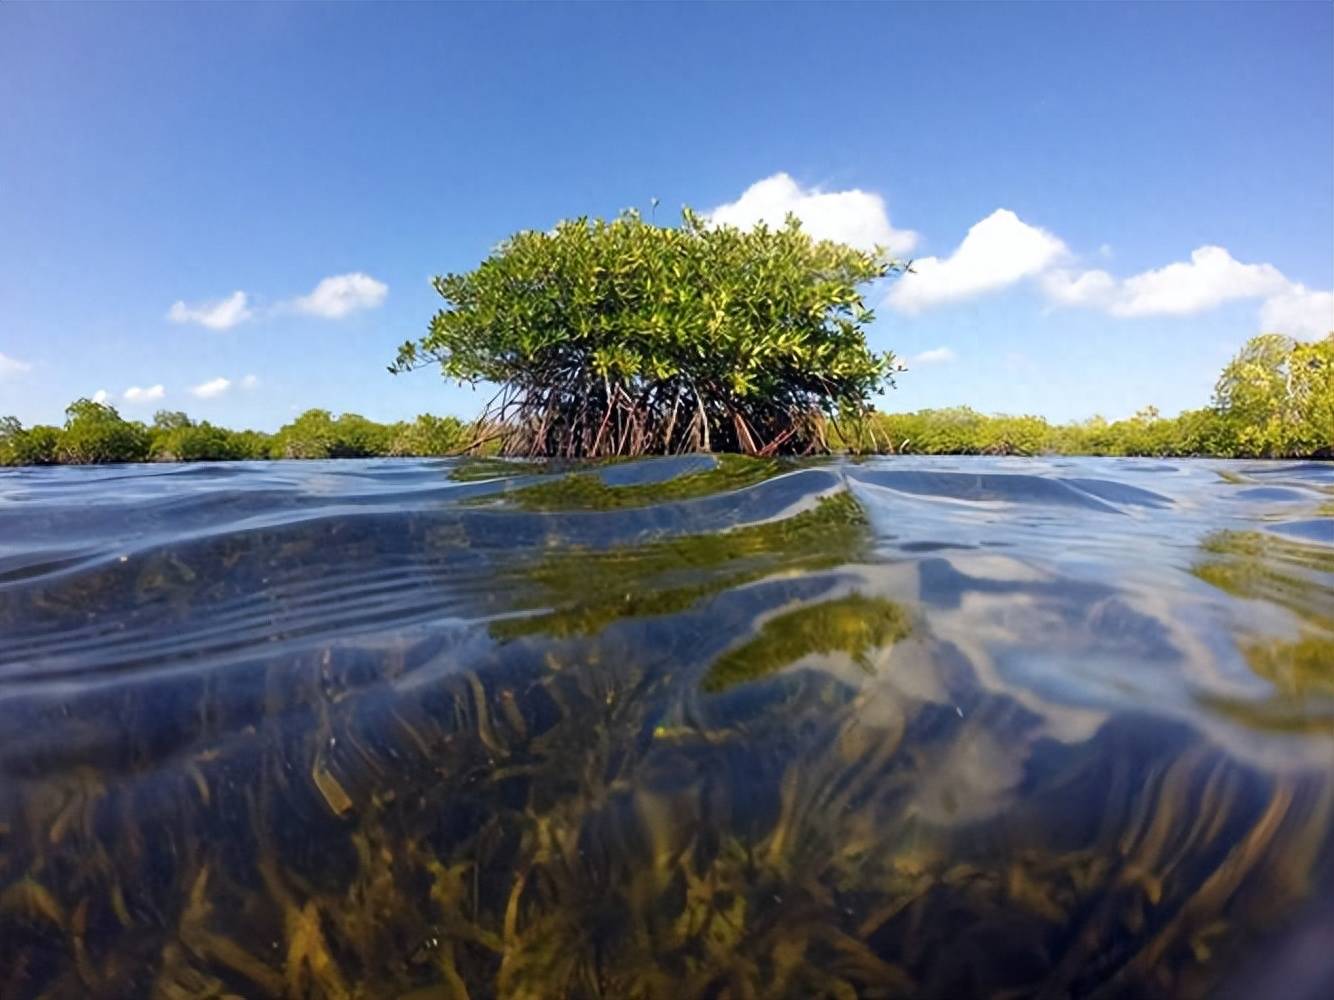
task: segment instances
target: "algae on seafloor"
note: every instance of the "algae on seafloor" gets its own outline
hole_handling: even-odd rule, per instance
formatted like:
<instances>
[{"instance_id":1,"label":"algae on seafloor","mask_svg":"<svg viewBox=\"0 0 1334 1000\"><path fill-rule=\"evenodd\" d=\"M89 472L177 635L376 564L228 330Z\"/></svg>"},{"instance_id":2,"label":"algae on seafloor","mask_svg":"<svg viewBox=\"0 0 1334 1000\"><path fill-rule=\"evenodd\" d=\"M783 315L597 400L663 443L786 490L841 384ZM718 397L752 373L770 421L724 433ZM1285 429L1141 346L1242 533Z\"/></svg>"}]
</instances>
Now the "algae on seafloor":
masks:
<instances>
[{"instance_id":1,"label":"algae on seafloor","mask_svg":"<svg viewBox=\"0 0 1334 1000\"><path fill-rule=\"evenodd\" d=\"M558 471L560 467L550 462L480 457L470 457L462 460L450 470L449 478L459 482L474 482L520 475L539 474Z\"/></svg>"},{"instance_id":2,"label":"algae on seafloor","mask_svg":"<svg viewBox=\"0 0 1334 1000\"><path fill-rule=\"evenodd\" d=\"M663 482L609 486L595 472L573 471L565 475L517 489L504 495L505 502L524 510L545 511L607 510L640 507L713 495L753 485L800 467L796 460L784 458L758 458L729 454L715 455L715 468L688 473Z\"/></svg>"},{"instance_id":3,"label":"algae on seafloor","mask_svg":"<svg viewBox=\"0 0 1334 1000\"><path fill-rule=\"evenodd\" d=\"M1104 524L1073 514L1019 560L981 549L896 550L889 541L965 541L951 533L974 513L949 504L931 520L924 505L862 495L899 537L874 536L860 505L831 475L790 480L776 519L725 530L732 517L773 515L776 503L699 505L690 515L533 516L500 503L494 510L361 511L250 524L216 539L172 539L23 587L0 586L0 669L77 641L99 651L95 683L11 684L0 699L0 996L6 1000L437 1000L437 998L1212 996L1240 960L1263 959L1334 875L1328 629L1319 624L1329 567L1319 548L1263 533L1214 535L1199 565L1223 590L1183 581L1173 515L1120 519L1124 546L1109 545ZM1112 681L1132 661L1165 671L1197 649L1233 666L1244 656L1278 693L1271 699L1185 713L1149 686L1143 702L1099 710L1080 677ZM1058 541L1101 561L1142 538L1134 527L1158 526L1162 602L1135 600L1116 558L1096 563L1108 579L1028 578ZM1286 730L1263 765L1215 722ZM1020 658L1061 666L1058 686L1006 677ZM1193 603L1202 593L1241 631L1233 647ZM843 659L894 665L862 676ZM990 540L1023 543L999 521Z\"/></svg>"},{"instance_id":4,"label":"algae on seafloor","mask_svg":"<svg viewBox=\"0 0 1334 1000\"><path fill-rule=\"evenodd\" d=\"M907 636L912 626L902 607L888 600L854 593L845 597L826 601L778 614L764 623L757 636L726 652L716 660L702 681L705 691L718 692L739 683L769 675L809 655L843 653L864 669L869 669L869 653L884 648Z\"/></svg>"},{"instance_id":5,"label":"algae on seafloor","mask_svg":"<svg viewBox=\"0 0 1334 1000\"><path fill-rule=\"evenodd\" d=\"M1223 530L1207 536L1200 546L1207 556L1190 568L1195 576L1233 596L1266 601L1285 607L1309 623L1334 632L1334 608L1330 605L1329 579L1319 579L1334 574L1334 549L1261 532Z\"/></svg>"},{"instance_id":6,"label":"algae on seafloor","mask_svg":"<svg viewBox=\"0 0 1334 1000\"><path fill-rule=\"evenodd\" d=\"M1196 577L1234 596L1268 602L1287 609L1300 621L1301 634L1296 640L1239 635L1237 641L1240 652L1253 672L1273 685L1274 693L1266 699L1207 698L1211 707L1246 725L1272 730L1305 731L1334 730L1334 606L1330 602L1329 580L1334 579L1334 550L1262 532L1224 530L1207 536L1200 547L1209 555L1191 568Z\"/></svg>"},{"instance_id":7,"label":"algae on seafloor","mask_svg":"<svg viewBox=\"0 0 1334 1000\"><path fill-rule=\"evenodd\" d=\"M867 543L867 521L852 493L843 490L792 516L722 532L663 538L640 545L601 550L570 548L544 555L536 564L521 571L515 585L518 605L536 609L533 614L496 620L491 626L492 635L503 640L533 633L560 636L595 633L617 619L676 613L713 594L783 571L808 571L836 566L856 559Z\"/></svg>"},{"instance_id":8,"label":"algae on seafloor","mask_svg":"<svg viewBox=\"0 0 1334 1000\"><path fill-rule=\"evenodd\" d=\"M1270 640L1251 642L1243 648L1247 660L1256 673L1273 683L1277 689L1286 695L1295 696L1311 693L1334 695L1334 636L1309 633L1294 641Z\"/></svg>"}]
</instances>

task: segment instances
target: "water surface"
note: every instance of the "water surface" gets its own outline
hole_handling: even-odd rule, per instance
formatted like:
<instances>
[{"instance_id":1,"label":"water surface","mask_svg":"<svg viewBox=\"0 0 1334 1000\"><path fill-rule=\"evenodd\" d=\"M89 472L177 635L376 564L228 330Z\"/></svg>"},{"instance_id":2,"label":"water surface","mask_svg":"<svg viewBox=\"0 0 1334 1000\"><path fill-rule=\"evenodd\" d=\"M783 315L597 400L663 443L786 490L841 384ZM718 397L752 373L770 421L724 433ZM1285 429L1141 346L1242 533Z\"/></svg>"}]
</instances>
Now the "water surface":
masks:
<instances>
[{"instance_id":1,"label":"water surface","mask_svg":"<svg viewBox=\"0 0 1334 1000\"><path fill-rule=\"evenodd\" d=\"M0 471L0 997L1063 997L1320 996L1333 987L1334 789L1334 465L1144 460L885 459L856 463L750 463L691 456L558 474L522 465L395 460Z\"/></svg>"}]
</instances>

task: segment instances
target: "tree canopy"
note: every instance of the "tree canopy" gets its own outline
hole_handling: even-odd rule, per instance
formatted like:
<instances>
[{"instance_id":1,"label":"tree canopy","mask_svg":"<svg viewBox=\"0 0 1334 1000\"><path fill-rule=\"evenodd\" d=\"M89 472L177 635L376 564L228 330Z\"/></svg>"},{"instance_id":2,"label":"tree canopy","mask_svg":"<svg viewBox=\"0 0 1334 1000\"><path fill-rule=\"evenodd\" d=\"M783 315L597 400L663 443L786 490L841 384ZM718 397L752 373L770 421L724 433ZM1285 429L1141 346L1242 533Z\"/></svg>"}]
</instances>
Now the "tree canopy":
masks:
<instances>
[{"instance_id":1,"label":"tree canopy","mask_svg":"<svg viewBox=\"0 0 1334 1000\"><path fill-rule=\"evenodd\" d=\"M506 453L589 457L715 449L763 454L806 451L825 446L825 419L856 421L869 411L872 396L883 391L895 369L893 353L876 354L867 345L863 329L872 318L859 287L902 268L886 256L810 237L793 215L782 228L716 227L686 208L680 227L659 227L630 212L610 221L575 218L548 232L525 231L511 237L473 271L435 278L434 286L446 303L418 341L402 344L391 372L438 364L443 375L463 383L492 383L500 388L478 425L493 428Z\"/></svg>"},{"instance_id":2,"label":"tree canopy","mask_svg":"<svg viewBox=\"0 0 1334 1000\"><path fill-rule=\"evenodd\" d=\"M1278 334L1265 334L1250 340L1225 368L1216 385L1214 405L1227 419L1238 453L1265 456L1303 455L1334 457L1334 332L1322 340L1306 343Z\"/></svg>"}]
</instances>

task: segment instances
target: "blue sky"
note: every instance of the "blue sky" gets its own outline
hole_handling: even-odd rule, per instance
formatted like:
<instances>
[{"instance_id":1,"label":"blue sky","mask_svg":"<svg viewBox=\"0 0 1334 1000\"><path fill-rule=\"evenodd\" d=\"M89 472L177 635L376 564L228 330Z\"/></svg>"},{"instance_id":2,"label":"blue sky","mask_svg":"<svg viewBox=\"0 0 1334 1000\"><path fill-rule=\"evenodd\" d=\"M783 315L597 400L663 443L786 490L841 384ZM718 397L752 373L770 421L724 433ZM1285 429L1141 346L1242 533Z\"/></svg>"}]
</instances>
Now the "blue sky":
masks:
<instances>
[{"instance_id":1,"label":"blue sky","mask_svg":"<svg viewBox=\"0 0 1334 1000\"><path fill-rule=\"evenodd\" d=\"M1334 322L1334 7L1327 3L900 6L0 5L0 413L57 423L67 401L102 390L127 417L170 407L229 424L273 428L310 405L390 420L424 411L470 415L484 399L426 372L394 377L384 371L397 344L420 333L437 305L428 276L472 267L506 234L579 214L607 215L660 198L660 220L684 203L740 225L794 207L812 229L851 240L882 238L919 260L918 274L870 293L878 306L871 341L910 360L887 409L966 403L984 411L1035 412L1059 419L1204 405L1221 364L1262 326L1311 335Z\"/></svg>"}]
</instances>

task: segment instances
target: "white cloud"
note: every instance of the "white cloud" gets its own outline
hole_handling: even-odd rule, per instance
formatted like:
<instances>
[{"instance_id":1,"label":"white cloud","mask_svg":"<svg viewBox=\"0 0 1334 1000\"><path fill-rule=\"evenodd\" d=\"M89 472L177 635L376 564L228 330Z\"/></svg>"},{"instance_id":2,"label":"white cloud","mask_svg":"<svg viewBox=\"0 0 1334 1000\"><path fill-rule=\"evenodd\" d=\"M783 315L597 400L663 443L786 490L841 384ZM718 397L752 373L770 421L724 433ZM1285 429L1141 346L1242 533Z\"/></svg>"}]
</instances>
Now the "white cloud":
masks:
<instances>
[{"instance_id":1,"label":"white cloud","mask_svg":"<svg viewBox=\"0 0 1334 1000\"><path fill-rule=\"evenodd\" d=\"M1334 329L1334 293L1314 291L1288 279L1273 265L1266 263L1247 264L1238 261L1225 249L1218 246L1204 246L1192 251L1189 261L1180 261L1119 280L1103 270L1089 270L1077 274L1068 270L1051 270L1042 276L1042 288L1048 299L1058 305L1099 309L1119 317L1195 315L1234 300L1262 299L1258 322L1263 331L1284 333L1301 338L1318 337Z\"/></svg>"},{"instance_id":2,"label":"white cloud","mask_svg":"<svg viewBox=\"0 0 1334 1000\"><path fill-rule=\"evenodd\" d=\"M125 390L123 397L127 402L137 403L148 402L162 399L165 394L165 388L161 383L148 387L132 386Z\"/></svg>"},{"instance_id":3,"label":"white cloud","mask_svg":"<svg viewBox=\"0 0 1334 1000\"><path fill-rule=\"evenodd\" d=\"M825 192L816 187L803 188L787 173L781 172L749 186L736 201L719 206L707 213L712 223L748 229L761 222L774 226L781 226L789 213L795 214L801 221L806 232L818 239L830 239L864 249L880 245L895 254L906 254L917 244L918 234L910 230L900 230L892 228L884 200L880 195L858 189Z\"/></svg>"},{"instance_id":4,"label":"white cloud","mask_svg":"<svg viewBox=\"0 0 1334 1000\"><path fill-rule=\"evenodd\" d=\"M91 398L93 402L101 404L106 402L109 397L109 392L105 389L98 389Z\"/></svg>"},{"instance_id":5,"label":"white cloud","mask_svg":"<svg viewBox=\"0 0 1334 1000\"><path fill-rule=\"evenodd\" d=\"M30 371L33 366L29 363L12 358L0 353L0 377L24 373Z\"/></svg>"},{"instance_id":6,"label":"white cloud","mask_svg":"<svg viewBox=\"0 0 1334 1000\"><path fill-rule=\"evenodd\" d=\"M1293 282L1283 291L1265 301L1260 309L1260 324L1262 331L1284 333L1298 338L1311 339L1322 337L1334 331L1334 293L1308 290L1303 284Z\"/></svg>"},{"instance_id":7,"label":"white cloud","mask_svg":"<svg viewBox=\"0 0 1334 1000\"><path fill-rule=\"evenodd\" d=\"M244 389L248 390L253 389L259 384L259 380L257 376L253 374L246 374L240 381L240 386Z\"/></svg>"},{"instance_id":8,"label":"white cloud","mask_svg":"<svg viewBox=\"0 0 1334 1000\"><path fill-rule=\"evenodd\" d=\"M358 310L377 307L384 301L388 290L387 285L363 273L358 272L324 278L309 295L298 297L289 304L298 311L326 318L336 319Z\"/></svg>"},{"instance_id":9,"label":"white cloud","mask_svg":"<svg viewBox=\"0 0 1334 1000\"><path fill-rule=\"evenodd\" d=\"M913 273L903 275L893 286L887 300L892 307L907 313L916 313L933 306L975 296L1007 287L1025 278L1040 274L1068 253L1065 244L1050 232L1023 222L1011 210L999 209L972 226L953 254L946 258L928 257L913 261Z\"/></svg>"},{"instance_id":10,"label":"white cloud","mask_svg":"<svg viewBox=\"0 0 1334 1000\"><path fill-rule=\"evenodd\" d=\"M1222 246L1208 245L1195 249L1188 258L1121 279L1102 269L1074 270L1065 244L1053 234L1023 222L1010 210L1000 209L974 225L948 258L927 257L913 262L914 273L904 275L891 289L886 303L904 313L916 314L927 308L1005 288L1025 278L1036 277L1044 296L1052 305L1096 309L1118 317L1194 315L1235 300L1260 299L1259 328L1303 338L1320 337L1334 329L1334 294L1289 281L1273 264L1239 262ZM1111 248L1105 243L1097 251L1104 259L1112 255ZM930 363L923 353L914 359L918 364Z\"/></svg>"},{"instance_id":11,"label":"white cloud","mask_svg":"<svg viewBox=\"0 0 1334 1000\"><path fill-rule=\"evenodd\" d=\"M202 303L191 306L182 301L175 302L168 312L167 317L170 321L178 323L195 323L214 330L225 330L253 318L253 313L248 306L248 295L239 289L224 299Z\"/></svg>"},{"instance_id":12,"label":"white cloud","mask_svg":"<svg viewBox=\"0 0 1334 1000\"><path fill-rule=\"evenodd\" d=\"M957 360L957 353L946 345L920 352L911 358L911 362L920 365L947 363Z\"/></svg>"},{"instance_id":13,"label":"white cloud","mask_svg":"<svg viewBox=\"0 0 1334 1000\"><path fill-rule=\"evenodd\" d=\"M1111 274L1102 270L1089 270L1077 275L1066 269L1057 269L1045 273L1041 280L1042 287L1049 300L1059 305L1109 308L1115 300L1117 292L1117 283Z\"/></svg>"},{"instance_id":14,"label":"white cloud","mask_svg":"<svg viewBox=\"0 0 1334 1000\"><path fill-rule=\"evenodd\" d=\"M194 387L189 391L196 397L202 399L209 399L222 395L231 387L231 380L220 376Z\"/></svg>"},{"instance_id":15,"label":"white cloud","mask_svg":"<svg viewBox=\"0 0 1334 1000\"><path fill-rule=\"evenodd\" d=\"M1122 283L1111 309L1115 314L1125 316L1160 315L1183 315L1201 312L1233 299L1264 297L1282 292L1289 284L1280 272L1270 264L1244 264L1237 261L1221 246L1205 246L1192 251L1190 262L1177 262L1127 278Z\"/></svg>"}]
</instances>

